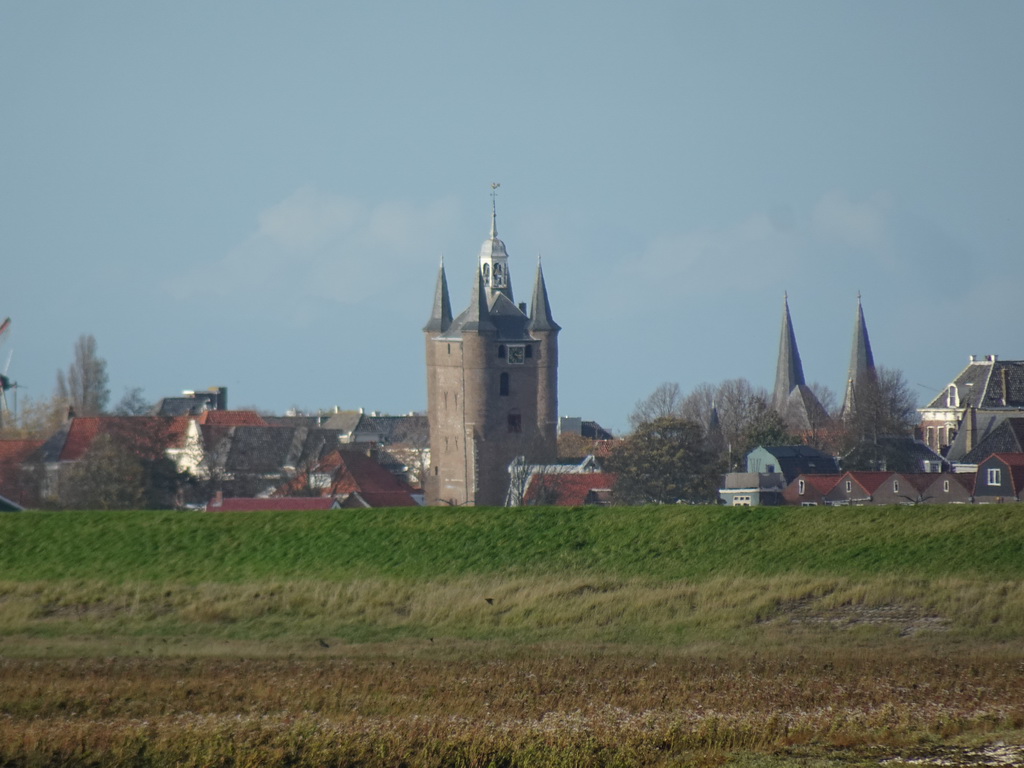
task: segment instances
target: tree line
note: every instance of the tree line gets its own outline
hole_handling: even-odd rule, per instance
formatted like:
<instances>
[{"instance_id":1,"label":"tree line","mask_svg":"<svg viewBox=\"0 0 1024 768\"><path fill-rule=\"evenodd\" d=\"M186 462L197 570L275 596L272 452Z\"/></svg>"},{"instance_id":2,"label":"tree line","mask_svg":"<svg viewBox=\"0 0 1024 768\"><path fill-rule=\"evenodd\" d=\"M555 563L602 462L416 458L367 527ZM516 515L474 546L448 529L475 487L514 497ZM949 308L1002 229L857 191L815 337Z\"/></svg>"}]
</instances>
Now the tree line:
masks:
<instances>
[{"instance_id":1,"label":"tree line","mask_svg":"<svg viewBox=\"0 0 1024 768\"><path fill-rule=\"evenodd\" d=\"M716 385L704 383L685 395L678 383L662 383L651 394L637 402L629 418L631 432L613 446L604 464L605 470L619 474L615 493L617 502L627 504L664 503L716 503L722 473L745 470L745 455L758 446L805 444L843 458L843 468L850 470L890 469L896 471L912 471L913 458L880 438L912 436L917 417L914 394L900 370L879 367L858 392L857 409L843 417L832 390L817 384L810 385L826 415L809 429L794 430L772 406L767 390L755 387L745 378L727 380Z\"/></svg>"}]
</instances>

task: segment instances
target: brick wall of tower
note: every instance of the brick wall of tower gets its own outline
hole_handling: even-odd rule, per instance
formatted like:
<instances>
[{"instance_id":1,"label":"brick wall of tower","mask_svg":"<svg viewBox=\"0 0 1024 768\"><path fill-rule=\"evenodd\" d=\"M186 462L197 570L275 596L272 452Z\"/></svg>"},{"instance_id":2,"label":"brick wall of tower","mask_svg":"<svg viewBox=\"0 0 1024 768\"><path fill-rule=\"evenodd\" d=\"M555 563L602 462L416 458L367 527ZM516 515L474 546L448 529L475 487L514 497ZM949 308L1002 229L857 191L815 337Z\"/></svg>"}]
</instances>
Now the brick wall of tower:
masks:
<instances>
[{"instance_id":1,"label":"brick wall of tower","mask_svg":"<svg viewBox=\"0 0 1024 768\"><path fill-rule=\"evenodd\" d=\"M424 485L425 501L428 505L448 504L461 505L471 501L472 447L466 443L466 421L463 367L463 344L457 339L435 338L428 332L426 343L427 369L428 416L430 427L430 465Z\"/></svg>"}]
</instances>

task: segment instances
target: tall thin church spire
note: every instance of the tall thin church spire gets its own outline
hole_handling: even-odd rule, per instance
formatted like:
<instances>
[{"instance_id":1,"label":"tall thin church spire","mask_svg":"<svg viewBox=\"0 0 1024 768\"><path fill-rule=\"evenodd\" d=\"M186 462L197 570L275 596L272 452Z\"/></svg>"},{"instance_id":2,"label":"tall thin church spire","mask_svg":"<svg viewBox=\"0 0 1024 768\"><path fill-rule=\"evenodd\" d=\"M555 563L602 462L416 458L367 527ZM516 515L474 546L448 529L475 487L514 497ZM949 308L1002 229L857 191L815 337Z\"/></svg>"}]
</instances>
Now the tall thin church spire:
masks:
<instances>
[{"instance_id":1,"label":"tall thin church spire","mask_svg":"<svg viewBox=\"0 0 1024 768\"><path fill-rule=\"evenodd\" d=\"M501 184L497 182L493 182L491 185L492 193L491 191L492 203L492 214L491 231L490 236L492 240L497 239L496 218L496 202L497 190Z\"/></svg>"},{"instance_id":2,"label":"tall thin church spire","mask_svg":"<svg viewBox=\"0 0 1024 768\"><path fill-rule=\"evenodd\" d=\"M842 412L844 418L851 416L856 408L857 391L861 390L876 378L875 365L865 322L860 291L858 293L858 303L857 308L846 391Z\"/></svg>"},{"instance_id":3,"label":"tall thin church spire","mask_svg":"<svg viewBox=\"0 0 1024 768\"><path fill-rule=\"evenodd\" d=\"M784 296L784 307L775 385L772 403L775 410L781 414L785 412L786 403L793 389L806 383L791 318L788 302L788 292Z\"/></svg>"}]
</instances>

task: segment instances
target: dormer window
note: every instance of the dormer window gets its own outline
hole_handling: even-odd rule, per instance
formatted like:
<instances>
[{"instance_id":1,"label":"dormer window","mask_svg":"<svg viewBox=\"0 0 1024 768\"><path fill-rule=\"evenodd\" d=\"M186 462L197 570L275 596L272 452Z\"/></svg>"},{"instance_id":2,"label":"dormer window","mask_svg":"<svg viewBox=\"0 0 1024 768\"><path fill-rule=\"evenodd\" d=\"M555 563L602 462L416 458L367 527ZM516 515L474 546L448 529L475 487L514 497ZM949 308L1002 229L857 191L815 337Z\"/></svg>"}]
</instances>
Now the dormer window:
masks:
<instances>
[{"instance_id":1,"label":"dormer window","mask_svg":"<svg viewBox=\"0 0 1024 768\"><path fill-rule=\"evenodd\" d=\"M805 482L802 478L798 482L798 495L805 495Z\"/></svg>"},{"instance_id":2,"label":"dormer window","mask_svg":"<svg viewBox=\"0 0 1024 768\"><path fill-rule=\"evenodd\" d=\"M947 407L954 408L959 407L959 400L958 391L955 384L950 384L947 393Z\"/></svg>"}]
</instances>

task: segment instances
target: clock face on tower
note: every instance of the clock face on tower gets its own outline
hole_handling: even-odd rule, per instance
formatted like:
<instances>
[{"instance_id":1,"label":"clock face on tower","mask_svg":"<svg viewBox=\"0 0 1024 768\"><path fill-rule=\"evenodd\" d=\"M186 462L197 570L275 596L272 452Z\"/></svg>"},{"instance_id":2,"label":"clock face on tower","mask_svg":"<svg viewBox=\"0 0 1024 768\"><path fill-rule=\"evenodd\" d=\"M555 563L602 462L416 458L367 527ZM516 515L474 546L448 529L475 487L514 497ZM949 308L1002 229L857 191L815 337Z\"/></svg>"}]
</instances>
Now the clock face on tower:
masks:
<instances>
[{"instance_id":1,"label":"clock face on tower","mask_svg":"<svg viewBox=\"0 0 1024 768\"><path fill-rule=\"evenodd\" d=\"M509 364L523 364L525 357L525 348L521 345L513 345L508 347L508 360Z\"/></svg>"}]
</instances>

